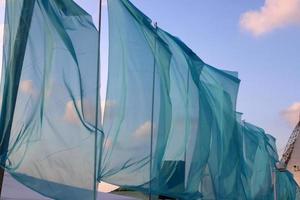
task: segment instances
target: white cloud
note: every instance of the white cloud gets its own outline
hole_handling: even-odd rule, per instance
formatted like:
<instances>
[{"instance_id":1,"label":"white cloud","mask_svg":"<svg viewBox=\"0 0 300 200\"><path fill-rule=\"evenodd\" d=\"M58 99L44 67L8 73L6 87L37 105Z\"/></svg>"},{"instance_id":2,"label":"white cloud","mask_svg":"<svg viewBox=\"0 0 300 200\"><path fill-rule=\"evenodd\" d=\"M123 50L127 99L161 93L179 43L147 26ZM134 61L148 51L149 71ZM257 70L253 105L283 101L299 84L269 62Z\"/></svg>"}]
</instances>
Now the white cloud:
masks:
<instances>
[{"instance_id":1,"label":"white cloud","mask_svg":"<svg viewBox=\"0 0 300 200\"><path fill-rule=\"evenodd\" d=\"M243 14L240 20L240 24L242 28L250 32L255 36L259 36L275 29L294 24L300 24L300 0L265 0L265 4L258 10L254 11L250 11Z\"/></svg>"},{"instance_id":2,"label":"white cloud","mask_svg":"<svg viewBox=\"0 0 300 200\"><path fill-rule=\"evenodd\" d=\"M77 113L76 108L73 101L69 101L66 103L64 116L63 119L68 122L71 123L76 124L80 124L80 118L79 114L82 115L84 114L84 120L89 123L94 124L95 120L95 111L96 109L95 102L90 100L86 98L85 98L81 100L78 100L75 102L79 113ZM108 101L102 100L98 109L99 109L99 114L101 110L102 118L103 121L103 116L104 110L109 108L112 113L112 109L115 105L116 104L112 101Z\"/></svg>"},{"instance_id":3,"label":"white cloud","mask_svg":"<svg viewBox=\"0 0 300 200\"><path fill-rule=\"evenodd\" d=\"M80 121L76 111L75 106L73 101L68 101L65 108L64 120L65 120L71 123L75 123L75 124L79 122Z\"/></svg>"},{"instance_id":4,"label":"white cloud","mask_svg":"<svg viewBox=\"0 0 300 200\"><path fill-rule=\"evenodd\" d=\"M139 138L143 138L149 136L150 136L151 130L151 122L149 121L147 121L144 123L135 130L134 135Z\"/></svg>"},{"instance_id":5,"label":"white cloud","mask_svg":"<svg viewBox=\"0 0 300 200\"><path fill-rule=\"evenodd\" d=\"M111 139L110 138L106 138L106 140L105 140L103 145L105 149L110 149L112 147L113 143Z\"/></svg>"},{"instance_id":6,"label":"white cloud","mask_svg":"<svg viewBox=\"0 0 300 200\"><path fill-rule=\"evenodd\" d=\"M35 94L34 85L32 80L25 80L21 81L19 88L20 88L20 91L28 95L33 95Z\"/></svg>"},{"instance_id":7,"label":"white cloud","mask_svg":"<svg viewBox=\"0 0 300 200\"><path fill-rule=\"evenodd\" d=\"M286 109L281 113L284 118L288 121L290 125L294 126L299 122L300 112L300 102L297 102L293 104Z\"/></svg>"},{"instance_id":8,"label":"white cloud","mask_svg":"<svg viewBox=\"0 0 300 200\"><path fill-rule=\"evenodd\" d=\"M85 99L79 100L75 101L77 102L69 101L67 102L65 107L65 111L63 119L68 122L70 123L77 124L81 124L81 122L80 118L81 118L86 122L93 124L95 123L95 118L96 112L95 114L96 107L94 102L86 98ZM100 108L98 108L99 110L100 112ZM76 109L77 107L77 111Z\"/></svg>"},{"instance_id":9,"label":"white cloud","mask_svg":"<svg viewBox=\"0 0 300 200\"><path fill-rule=\"evenodd\" d=\"M65 120L71 123L77 124L75 123L80 123L80 117L84 118L85 121L90 122L94 122L95 116L95 106L92 105L92 103L85 99L86 100L80 101L82 100L75 101L77 102L69 101L66 104L66 105L64 117ZM76 105L74 104L75 102L76 104ZM77 111L76 109L77 107ZM84 113L84 117L83 115Z\"/></svg>"}]
</instances>

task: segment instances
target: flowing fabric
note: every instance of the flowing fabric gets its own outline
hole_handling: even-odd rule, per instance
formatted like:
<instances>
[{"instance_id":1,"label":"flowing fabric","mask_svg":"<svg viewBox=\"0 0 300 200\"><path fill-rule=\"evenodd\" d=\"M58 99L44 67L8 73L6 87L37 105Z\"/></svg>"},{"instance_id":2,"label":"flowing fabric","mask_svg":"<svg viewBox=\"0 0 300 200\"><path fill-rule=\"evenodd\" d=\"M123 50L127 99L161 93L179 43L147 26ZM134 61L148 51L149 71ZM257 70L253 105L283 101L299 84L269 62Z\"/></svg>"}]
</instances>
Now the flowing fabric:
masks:
<instances>
[{"instance_id":1,"label":"flowing fabric","mask_svg":"<svg viewBox=\"0 0 300 200\"><path fill-rule=\"evenodd\" d=\"M97 163L95 159L97 152L96 137L95 133L98 129L96 121L98 113L97 109L98 82L97 78L98 64L98 32L93 24L91 16L71 0L15 0L6 2L4 49L1 91L2 102L0 127L1 145L1 165L19 181L36 191L54 199L95 199Z\"/></svg>"},{"instance_id":2,"label":"flowing fabric","mask_svg":"<svg viewBox=\"0 0 300 200\"><path fill-rule=\"evenodd\" d=\"M184 161L186 165L185 169L187 174L185 178L186 188L190 193L194 194L201 188L201 194L213 198L228 198L233 199L238 196L237 189L239 187L238 176L238 159L237 161L238 146L237 133L235 130L236 125L235 116L235 106L239 83L239 79L235 76L207 65L199 58L186 46L178 39L160 29L158 34L168 43L173 55L173 62L171 66L174 75L181 71L177 69L185 69L187 72L188 84L186 88L187 93L186 98L193 103L189 104L190 107L188 113L195 113L198 109L198 114L191 119L187 119L189 126L194 127L194 131L186 131L187 135L191 139L186 141L186 147L184 150L186 156ZM174 91L180 87L181 82L174 81ZM174 102L178 97L174 96ZM186 115L191 117L191 114ZM180 110L178 107L174 108Z\"/></svg>"},{"instance_id":3,"label":"flowing fabric","mask_svg":"<svg viewBox=\"0 0 300 200\"><path fill-rule=\"evenodd\" d=\"M274 199L273 171L278 158L274 140L265 134L263 130L247 123L242 122L236 112L236 102L239 84L237 73L217 69L205 63L182 42L177 38L159 28L152 26L150 20L127 0L108 0L109 11L110 43L108 84L103 126L105 135L104 150L100 179L127 188L152 194L184 199ZM278 177L287 182L289 189L284 189L277 186L277 197L283 197L288 196L292 199L296 199L297 186L288 173L280 173Z\"/></svg>"},{"instance_id":4,"label":"flowing fabric","mask_svg":"<svg viewBox=\"0 0 300 200\"><path fill-rule=\"evenodd\" d=\"M243 152L241 160L242 162L242 169L243 169L241 174L243 182L243 186L247 199L274 199L274 195L277 195L277 199L299 199L299 189L296 182L292 177L291 173L287 172L280 172L275 169L275 163L279 161L277 152L275 144L275 138L265 133L263 129L260 128L246 122L241 122L240 125L241 129L242 143L242 148ZM274 194L274 189L276 189L276 193Z\"/></svg>"},{"instance_id":5,"label":"flowing fabric","mask_svg":"<svg viewBox=\"0 0 300 200\"><path fill-rule=\"evenodd\" d=\"M157 37L155 29L151 24L149 19L133 7L131 3L127 1L109 1L109 26L110 36L109 59L109 69L107 95L105 108L103 129L106 134L105 137L101 168L100 179L107 182L119 185L125 185L130 188L148 191L150 186L150 181L155 175L150 173L150 162L153 160L153 167L160 164L150 158L157 157L162 157L171 125L171 105L169 93L170 87L169 73L170 53L163 41Z\"/></svg>"},{"instance_id":6,"label":"flowing fabric","mask_svg":"<svg viewBox=\"0 0 300 200\"><path fill-rule=\"evenodd\" d=\"M201 197L204 193L215 198L236 196L237 178L236 162L237 157L236 133L235 108L239 79L230 74L207 65L181 42L163 31L152 26L149 19L135 8L129 1L109 1L110 49L109 77L104 118L105 147L101 175L101 180L127 187L157 194L166 195L188 199ZM203 188L199 191L201 183Z\"/></svg>"},{"instance_id":7,"label":"flowing fabric","mask_svg":"<svg viewBox=\"0 0 300 200\"><path fill-rule=\"evenodd\" d=\"M267 150L268 143L268 139L263 130L248 123L243 123L242 127L243 131L242 137L243 143L243 159L240 159L244 162L242 163L243 171L242 169L243 184L247 197L251 199L273 199L272 171L275 169L272 169L273 164Z\"/></svg>"},{"instance_id":8,"label":"flowing fabric","mask_svg":"<svg viewBox=\"0 0 300 200\"><path fill-rule=\"evenodd\" d=\"M273 199L275 194L278 199L299 199L299 189L290 172L278 172L275 168L278 157L274 138L266 133L260 128L241 120L241 114L236 112L237 95L240 81L236 72L220 70L205 63L179 39L152 24L150 19L127 0L108 0L109 16L109 64L108 83L103 124L103 137L100 125L99 78L99 49L98 32L93 24L91 16L71 0L21 0L7 1L6 9L3 66L1 88L1 107L0 130L1 141L0 156L1 166L23 184L48 197L61 200L86 199L96 199L97 180L114 184L127 189L131 189L155 196L163 196L189 200L208 199Z\"/></svg>"}]
</instances>

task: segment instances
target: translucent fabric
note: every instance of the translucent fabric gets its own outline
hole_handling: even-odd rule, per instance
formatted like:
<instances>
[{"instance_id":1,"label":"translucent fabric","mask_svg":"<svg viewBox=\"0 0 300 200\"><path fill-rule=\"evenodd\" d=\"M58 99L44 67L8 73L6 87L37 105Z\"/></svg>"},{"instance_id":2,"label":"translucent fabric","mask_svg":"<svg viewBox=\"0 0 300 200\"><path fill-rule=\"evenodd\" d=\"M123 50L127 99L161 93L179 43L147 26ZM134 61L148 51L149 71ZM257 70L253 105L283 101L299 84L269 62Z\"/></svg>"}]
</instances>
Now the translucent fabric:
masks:
<instances>
[{"instance_id":1,"label":"translucent fabric","mask_svg":"<svg viewBox=\"0 0 300 200\"><path fill-rule=\"evenodd\" d=\"M190 200L203 199L273 199L275 195L280 199L299 199L299 189L289 172L277 172L275 165L278 159L274 138L266 134L264 130L241 120L241 115L236 112L236 102L240 80L236 72L220 70L205 63L179 39L151 24L151 20L142 13L127 0L108 0L109 16L109 64L108 83L103 124L103 135L100 127L99 74L99 50L98 31L93 25L91 16L71 0L21 0L17 1L7 1L6 8L4 55L1 88L1 108L0 129L1 143L0 156L1 166L23 184L50 198L65 200L96 198L97 180L114 184L123 188L135 190L154 196L163 196Z\"/></svg>"},{"instance_id":2,"label":"translucent fabric","mask_svg":"<svg viewBox=\"0 0 300 200\"><path fill-rule=\"evenodd\" d=\"M92 18L76 4L70 0L15 0L6 2L5 32L4 41L4 53L1 88L1 95L2 99L0 128L1 144L1 164L16 179L27 186L44 195L56 199L95 199L97 163L97 138L95 133L98 129L96 120L99 113L98 107L98 54L99 50L98 39L98 32L92 22Z\"/></svg>"},{"instance_id":3,"label":"translucent fabric","mask_svg":"<svg viewBox=\"0 0 300 200\"><path fill-rule=\"evenodd\" d=\"M242 161L241 166L242 169L241 174L243 186L245 193L246 199L274 199L274 195L279 199L299 199L299 189L296 183L292 177L291 173L287 172L279 172L275 167L276 162L278 162L278 157L276 148L275 143L275 138L269 135L265 134L264 130L246 122L240 122L241 129L241 133L242 145L243 154L239 154L243 157L240 160ZM274 189L277 191L274 194Z\"/></svg>"},{"instance_id":4,"label":"translucent fabric","mask_svg":"<svg viewBox=\"0 0 300 200\"><path fill-rule=\"evenodd\" d=\"M158 164L150 157L162 157L167 141L171 123L171 108L169 92L170 88L169 82L170 53L167 48L165 43L157 37L155 29L152 26L149 19L133 7L131 3L127 1L108 1L109 17L110 44L109 49L109 70L107 94L104 117L104 127L105 136L102 160L102 169L100 173L100 179L106 182L144 191L148 191L150 187L150 181L155 175L150 173L150 162L153 161L153 166ZM163 133L158 135L158 132Z\"/></svg>"},{"instance_id":5,"label":"translucent fabric","mask_svg":"<svg viewBox=\"0 0 300 200\"><path fill-rule=\"evenodd\" d=\"M178 140L186 144L181 150L185 156L183 157L177 157L173 156L172 160L182 160L185 164L185 173L184 184L185 192L184 197L188 199L195 195L204 196L211 198L234 198L237 194L236 189L239 183L237 180L237 148L237 144L235 127L236 123L235 118L235 106L239 83L239 79L226 72L219 70L208 65L203 62L186 46L178 39L159 29L158 34L167 42L172 53L171 69L170 73L175 75L172 77L181 76L185 79L178 82L175 78L171 85L171 89L172 103L185 98L185 100L177 103L185 106L185 108L181 108L177 106L172 107L176 114L185 111L185 115L179 115L172 117L173 123L178 126L179 121L186 120L184 126L189 128L184 133L185 140ZM174 128L171 134L176 139L179 135L183 136L178 128ZM185 88L183 95L184 98L180 98L174 93L182 88ZM171 153L174 149L174 144L167 149ZM179 142L175 139L175 142Z\"/></svg>"},{"instance_id":6,"label":"translucent fabric","mask_svg":"<svg viewBox=\"0 0 300 200\"><path fill-rule=\"evenodd\" d=\"M105 135L101 175L100 179L123 187L148 193L182 199L274 199L274 187L272 172L278 159L274 139L265 134L263 130L242 121L236 112L236 99L240 80L235 72L220 70L206 64L183 43L179 39L152 25L150 20L127 0L108 0L109 13L110 41L108 84L103 126ZM279 197L287 195L295 199L297 186L288 173L280 173L280 178L285 181L289 188L283 189L283 183L277 187Z\"/></svg>"}]
</instances>

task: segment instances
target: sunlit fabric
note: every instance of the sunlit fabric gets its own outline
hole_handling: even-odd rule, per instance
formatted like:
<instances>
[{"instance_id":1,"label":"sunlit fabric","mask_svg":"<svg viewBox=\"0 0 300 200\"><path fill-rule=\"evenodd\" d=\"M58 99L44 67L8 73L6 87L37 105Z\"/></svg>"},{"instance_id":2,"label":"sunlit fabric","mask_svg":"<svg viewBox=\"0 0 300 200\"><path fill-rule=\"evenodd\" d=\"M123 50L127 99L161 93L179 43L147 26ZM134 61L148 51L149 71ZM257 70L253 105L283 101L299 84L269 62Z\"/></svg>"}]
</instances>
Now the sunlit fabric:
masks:
<instances>
[{"instance_id":1,"label":"sunlit fabric","mask_svg":"<svg viewBox=\"0 0 300 200\"><path fill-rule=\"evenodd\" d=\"M272 136L265 134L264 130L246 122L241 122L240 125L241 130L242 148L241 158L242 168L241 175L243 182L243 186L247 199L274 199L275 194L277 197L277 199L299 199L299 189L296 183L289 172L280 172L275 169L275 165L278 160L278 156L275 144L275 140ZM277 189L274 195L274 193L274 187Z\"/></svg>"},{"instance_id":2,"label":"sunlit fabric","mask_svg":"<svg viewBox=\"0 0 300 200\"><path fill-rule=\"evenodd\" d=\"M154 170L160 170L153 166L153 174L150 173L150 162L155 166L162 165L156 160L150 158L159 157L162 161L164 154L164 150L166 147L171 126L171 103L169 94L170 86L170 76L169 71L171 55L166 45L162 40L158 38L155 30L151 24L150 20L132 6L131 2L125 1L108 1L109 17L110 44L109 51L109 69L107 95L104 116L104 123L103 127L105 134L105 138L103 146L103 150L100 179L106 182L144 191L148 191L150 187L150 180L156 178Z\"/></svg>"},{"instance_id":3,"label":"sunlit fabric","mask_svg":"<svg viewBox=\"0 0 300 200\"><path fill-rule=\"evenodd\" d=\"M278 160L274 142L260 129L243 122L236 115L236 100L240 81L236 73L217 69L206 64L183 43L179 39L156 27L151 25L151 21L127 0L108 0L109 11L110 41L108 85L104 119L104 130L105 138L100 179L126 188L133 189L153 194L183 199L274 199L274 186L272 174L275 164ZM279 175L282 180L286 180L289 188L282 191L294 197L297 187L287 172Z\"/></svg>"},{"instance_id":4,"label":"sunlit fabric","mask_svg":"<svg viewBox=\"0 0 300 200\"><path fill-rule=\"evenodd\" d=\"M185 167L185 191L191 194L200 194L212 198L234 198L238 195L237 190L239 186L238 177L238 171L237 152L238 142L235 129L236 124L235 117L235 105L238 88L240 82L238 78L228 73L212 67L206 64L199 58L184 44L178 39L160 29L159 28L158 33L167 43L172 53L171 74L175 74L175 77L184 74L185 80L172 82L171 87L171 91L180 91L180 87L185 87L186 94L184 96L187 102L188 108L183 109L174 105L174 109L178 112L185 110L187 115L180 116L187 121L185 127L190 127L193 129L185 131L187 139L184 141L180 140L187 146L181 150L185 155L184 159ZM173 134L177 138L182 133L175 128ZM184 99L173 95L172 102L178 99ZM173 151L174 145L166 150ZM171 159L183 159L182 158L175 157ZM179 124L175 120L174 124ZM179 103L184 105L184 102Z\"/></svg>"},{"instance_id":5,"label":"sunlit fabric","mask_svg":"<svg viewBox=\"0 0 300 200\"><path fill-rule=\"evenodd\" d=\"M110 56L108 86L104 120L104 131L106 135L101 176L102 180L115 184L156 194L189 199L194 198L199 198L204 195L214 198L233 198L238 195L235 190L239 186L237 166L238 162L235 112L236 96L240 79L230 74L207 65L180 41L163 31L152 26L149 19L140 12L128 1L108 1L109 9L110 41ZM153 108L153 121L151 119Z\"/></svg>"},{"instance_id":6,"label":"sunlit fabric","mask_svg":"<svg viewBox=\"0 0 300 200\"><path fill-rule=\"evenodd\" d=\"M102 133L99 94L99 50L98 32L93 24L91 16L71 0L21 0L7 1L6 8L3 66L1 86L1 105L0 134L1 138L0 163L14 178L28 187L50 198L63 200L96 199L97 181L104 181L127 189L139 191L154 196L162 196L190 200L223 199L237 200L256 199L286 199L299 199L299 188L290 173L277 171L274 166L278 160L275 139L262 129L242 120L241 114L236 112L237 95L240 81L237 72L220 70L205 63L179 39L152 24L151 20L127 0L108 0L109 18L109 61L108 82Z\"/></svg>"},{"instance_id":7,"label":"sunlit fabric","mask_svg":"<svg viewBox=\"0 0 300 200\"><path fill-rule=\"evenodd\" d=\"M93 24L91 16L70 0L20 0L16 1L6 1L6 8L3 65L2 70L1 95L2 100L0 128L1 144L1 164L17 180L36 191L54 199L95 199L96 167L95 154L98 148L95 144L96 115L100 113L97 109L98 82L97 78L98 60L98 32Z\"/></svg>"},{"instance_id":8,"label":"sunlit fabric","mask_svg":"<svg viewBox=\"0 0 300 200\"><path fill-rule=\"evenodd\" d=\"M243 131L242 137L243 145L243 159L240 160L244 161L242 164L243 169L242 173L243 181L243 186L245 189L246 196L251 199L273 199L272 171L275 169L272 169L271 158L268 154L267 147L268 149L268 139L263 130L259 128L247 123L243 123L242 127Z\"/></svg>"}]
</instances>

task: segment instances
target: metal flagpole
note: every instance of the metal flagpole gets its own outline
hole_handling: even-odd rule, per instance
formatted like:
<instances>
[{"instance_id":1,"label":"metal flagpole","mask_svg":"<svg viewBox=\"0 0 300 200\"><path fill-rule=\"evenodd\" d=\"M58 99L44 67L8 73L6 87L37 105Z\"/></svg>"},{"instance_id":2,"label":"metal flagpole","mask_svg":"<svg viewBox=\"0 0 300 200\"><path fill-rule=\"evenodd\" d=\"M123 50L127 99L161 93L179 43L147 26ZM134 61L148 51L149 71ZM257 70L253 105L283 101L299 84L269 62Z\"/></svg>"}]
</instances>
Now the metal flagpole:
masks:
<instances>
[{"instance_id":1,"label":"metal flagpole","mask_svg":"<svg viewBox=\"0 0 300 200\"><path fill-rule=\"evenodd\" d=\"M150 147L150 162L149 185L149 200L153 199L152 198L152 169L153 147L153 134L154 128L153 124L154 118L154 110L155 92L155 84L156 80L155 76L156 72L156 60L155 56L156 48L156 39L155 37L154 53L154 57L153 74L153 80L152 97L152 102L151 119L151 130ZM157 21L154 25L155 30L157 31Z\"/></svg>"},{"instance_id":2,"label":"metal flagpole","mask_svg":"<svg viewBox=\"0 0 300 200\"><path fill-rule=\"evenodd\" d=\"M94 154L94 198L97 199L98 189L98 181L100 182L101 178L98 180L98 172L101 171L102 150L103 136L102 131L100 137L100 150L98 155L98 142L99 144L98 138L98 134L99 110L100 82L100 56L101 54L100 49L101 29L102 4L102 0L99 0L99 11L98 30L98 49L97 68L97 72L96 101L95 123L95 135ZM99 162L97 162L98 160L99 158Z\"/></svg>"},{"instance_id":3,"label":"metal flagpole","mask_svg":"<svg viewBox=\"0 0 300 200\"><path fill-rule=\"evenodd\" d=\"M35 0L24 0L23 3L15 40L14 43L12 55L9 59L8 66L6 74L6 80L4 84L3 100L1 109L0 126L0 133L2 136L1 140L0 153L2 155L1 160L1 166L5 167L7 156L10 136L16 102L20 80L27 42L35 3ZM5 172L4 168L0 168L0 198L3 184L4 172ZM6 3L6 12L7 10L7 6L8 0Z\"/></svg>"}]
</instances>

